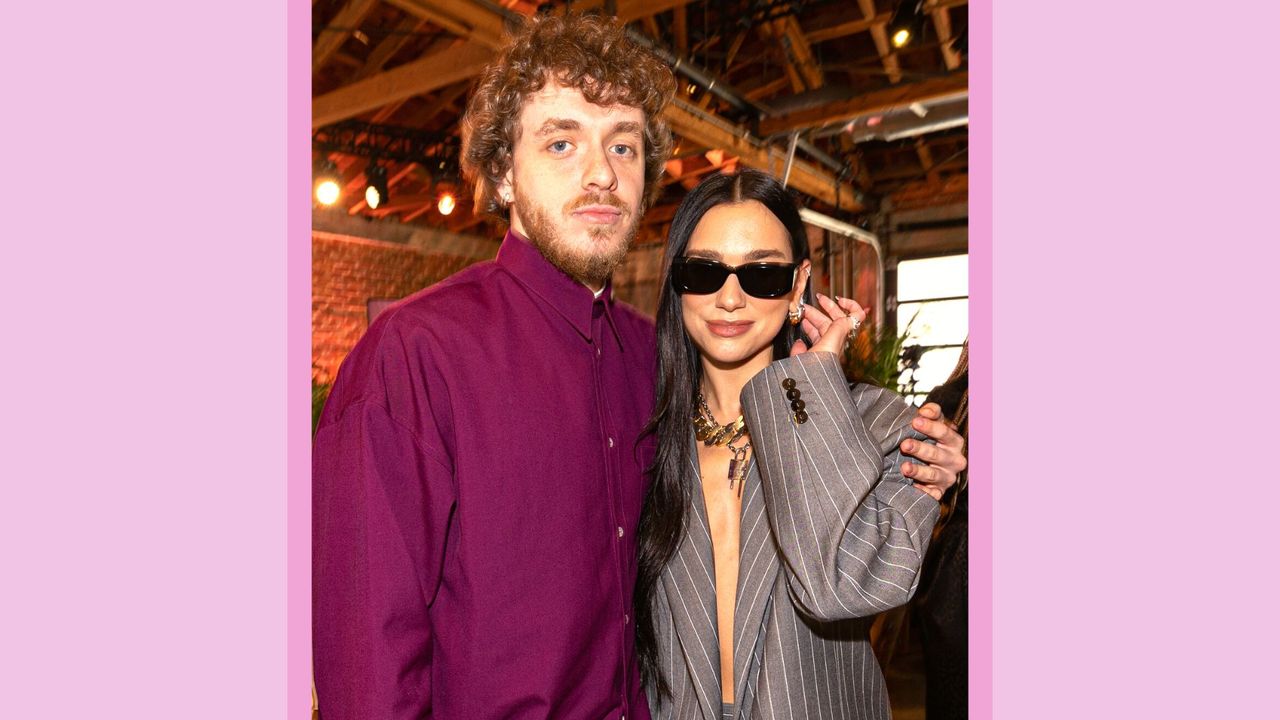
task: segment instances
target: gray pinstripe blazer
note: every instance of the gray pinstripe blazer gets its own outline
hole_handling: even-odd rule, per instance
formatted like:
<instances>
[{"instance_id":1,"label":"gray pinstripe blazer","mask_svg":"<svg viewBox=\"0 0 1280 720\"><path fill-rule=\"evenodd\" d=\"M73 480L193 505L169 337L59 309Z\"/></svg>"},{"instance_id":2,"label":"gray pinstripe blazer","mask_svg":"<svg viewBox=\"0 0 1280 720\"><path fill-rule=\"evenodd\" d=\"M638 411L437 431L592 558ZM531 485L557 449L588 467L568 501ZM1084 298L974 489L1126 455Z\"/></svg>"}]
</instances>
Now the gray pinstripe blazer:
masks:
<instances>
[{"instance_id":1,"label":"gray pinstripe blazer","mask_svg":"<svg viewBox=\"0 0 1280 720\"><path fill-rule=\"evenodd\" d=\"M807 353L771 364L746 385L741 398L755 456L743 490L739 573L734 622L735 716L742 718L838 720L845 718L888 719L890 712L883 677L866 636L871 615L906 603L915 590L922 561L940 507L901 476L899 444L906 436L923 437L909 428L915 410L893 392L862 384L850 391L833 353ZM705 506L699 499L689 514L687 534L661 576L654 603L660 666L673 691L661 704L649 693L653 718L721 720L719 648L712 549ZM796 424L780 383L790 376L807 404L808 422Z\"/></svg>"}]
</instances>

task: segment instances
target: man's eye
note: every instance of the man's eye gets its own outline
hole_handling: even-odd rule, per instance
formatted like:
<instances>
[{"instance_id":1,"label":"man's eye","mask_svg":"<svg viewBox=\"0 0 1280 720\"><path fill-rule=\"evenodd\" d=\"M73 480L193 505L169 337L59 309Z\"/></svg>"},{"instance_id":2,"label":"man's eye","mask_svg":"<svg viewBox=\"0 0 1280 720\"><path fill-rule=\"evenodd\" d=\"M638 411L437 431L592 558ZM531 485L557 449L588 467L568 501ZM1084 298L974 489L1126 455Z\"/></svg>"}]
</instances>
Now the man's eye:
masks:
<instances>
[{"instance_id":1,"label":"man's eye","mask_svg":"<svg viewBox=\"0 0 1280 720\"><path fill-rule=\"evenodd\" d=\"M557 141L547 147L553 152L558 153L566 152L570 146L567 141Z\"/></svg>"},{"instance_id":2,"label":"man's eye","mask_svg":"<svg viewBox=\"0 0 1280 720\"><path fill-rule=\"evenodd\" d=\"M630 156L635 154L635 150L632 146L624 144L618 144L613 146L613 149L616 154L624 156Z\"/></svg>"}]
</instances>

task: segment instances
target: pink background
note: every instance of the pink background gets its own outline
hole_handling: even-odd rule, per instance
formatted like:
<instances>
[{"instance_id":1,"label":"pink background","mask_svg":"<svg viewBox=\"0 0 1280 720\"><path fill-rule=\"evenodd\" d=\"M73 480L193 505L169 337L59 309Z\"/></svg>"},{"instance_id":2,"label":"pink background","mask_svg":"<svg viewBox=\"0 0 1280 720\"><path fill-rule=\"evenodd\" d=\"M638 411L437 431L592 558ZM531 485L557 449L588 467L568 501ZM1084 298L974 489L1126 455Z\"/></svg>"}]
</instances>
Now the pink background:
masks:
<instances>
[{"instance_id":1,"label":"pink background","mask_svg":"<svg viewBox=\"0 0 1280 720\"><path fill-rule=\"evenodd\" d=\"M2 707L11 717L306 718L309 706L308 436L309 402L309 3L281 4L233 0L211 7L159 2L20 4L8 10L4 44L7 229L0 284L6 319L0 513ZM1266 109L1273 95L1275 6L1257 1L1246 14L1182 12L1161 3L1018 3L972 2L973 572L974 718L1259 717L1269 713L1277 629L1274 559L1268 558L1277 475L1268 456L1275 392L1274 316L1277 137Z\"/></svg>"}]
</instances>

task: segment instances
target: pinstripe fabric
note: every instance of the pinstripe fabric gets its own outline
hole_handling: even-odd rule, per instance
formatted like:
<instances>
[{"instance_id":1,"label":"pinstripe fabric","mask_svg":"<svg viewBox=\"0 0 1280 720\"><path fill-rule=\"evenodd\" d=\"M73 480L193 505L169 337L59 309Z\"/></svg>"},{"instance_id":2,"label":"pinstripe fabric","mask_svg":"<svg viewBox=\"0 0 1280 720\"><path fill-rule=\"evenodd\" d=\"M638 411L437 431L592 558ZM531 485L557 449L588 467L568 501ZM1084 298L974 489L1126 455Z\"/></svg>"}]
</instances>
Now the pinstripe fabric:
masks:
<instances>
[{"instance_id":1,"label":"pinstripe fabric","mask_svg":"<svg viewBox=\"0 0 1280 720\"><path fill-rule=\"evenodd\" d=\"M872 614L904 604L915 591L919 570L938 512L938 504L901 476L899 444L907 436L922 437L909 428L915 410L891 392L863 384L849 389L833 353L807 353L771 364L744 387L742 401L755 455L743 492L739 574L734 621L735 712L740 719L882 720L890 717L885 683L866 636ZM697 493L684 539L664 572L654 602L660 665L672 688L672 697L661 702L649 696L654 718L721 720L720 682L714 568L705 506ZM807 404L808 423L794 424L781 383L790 376Z\"/></svg>"}]
</instances>

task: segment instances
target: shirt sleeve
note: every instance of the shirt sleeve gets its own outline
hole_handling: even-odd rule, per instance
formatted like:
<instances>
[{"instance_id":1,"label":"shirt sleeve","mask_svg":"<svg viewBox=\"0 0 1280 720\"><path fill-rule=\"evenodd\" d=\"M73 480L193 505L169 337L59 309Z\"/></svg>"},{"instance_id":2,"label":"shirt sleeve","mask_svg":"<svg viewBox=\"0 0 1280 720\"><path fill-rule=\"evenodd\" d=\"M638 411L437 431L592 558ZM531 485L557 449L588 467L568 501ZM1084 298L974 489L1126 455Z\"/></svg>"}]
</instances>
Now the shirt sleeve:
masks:
<instances>
[{"instance_id":1,"label":"shirt sleeve","mask_svg":"<svg viewBox=\"0 0 1280 720\"><path fill-rule=\"evenodd\" d=\"M318 431L313 450L313 635L316 691L323 720L429 718L431 714L432 626L428 611L439 585L447 527L455 499L451 472L438 455L429 451L415 434L375 401L363 400L351 404Z\"/></svg>"},{"instance_id":2,"label":"shirt sleeve","mask_svg":"<svg viewBox=\"0 0 1280 720\"><path fill-rule=\"evenodd\" d=\"M897 447L905 437L923 437L909 428L914 409L894 393L863 384L850 391L834 353L810 352L773 363L749 382L742 393L743 411L760 468L767 511L788 578L791 595L799 610L818 620L830 621L871 615L906 603L915 591L922 562L939 510L938 503L907 481L900 472L901 456Z\"/></svg>"}]
</instances>

